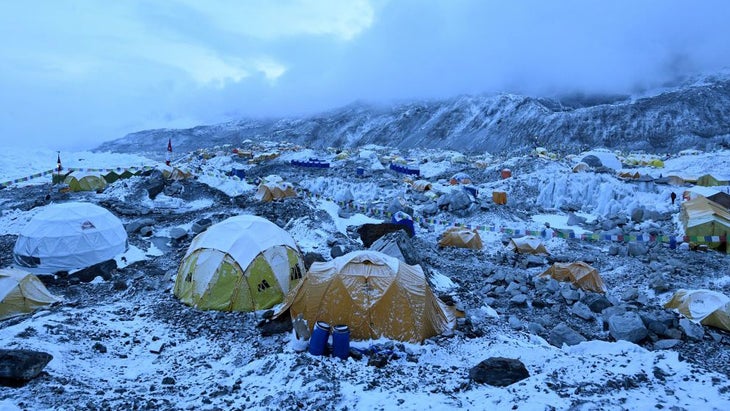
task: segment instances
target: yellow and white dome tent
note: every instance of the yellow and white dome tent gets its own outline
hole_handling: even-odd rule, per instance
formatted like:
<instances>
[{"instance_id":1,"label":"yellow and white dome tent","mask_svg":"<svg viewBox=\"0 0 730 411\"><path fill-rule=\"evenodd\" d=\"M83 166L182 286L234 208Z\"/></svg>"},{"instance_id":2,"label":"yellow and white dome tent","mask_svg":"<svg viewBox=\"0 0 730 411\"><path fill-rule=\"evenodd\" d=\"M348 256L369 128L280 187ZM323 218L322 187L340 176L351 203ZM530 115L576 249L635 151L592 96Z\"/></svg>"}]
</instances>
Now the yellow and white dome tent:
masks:
<instances>
[{"instance_id":1,"label":"yellow and white dome tent","mask_svg":"<svg viewBox=\"0 0 730 411\"><path fill-rule=\"evenodd\" d=\"M31 219L27 225L22 228L14 246L13 255L14 263L36 274L52 274L57 272L85 268L109 260L127 250L127 234L121 221L105 208L89 203L71 202L48 205Z\"/></svg>"},{"instance_id":2,"label":"yellow and white dome tent","mask_svg":"<svg viewBox=\"0 0 730 411\"><path fill-rule=\"evenodd\" d=\"M281 302L288 291L299 282L304 272L303 259L294 239L285 231L266 219L250 215L242 215L229 218L212 226L194 238L179 267L173 293L184 303L204 310L239 311L250 311L267 309Z\"/></svg>"},{"instance_id":3,"label":"yellow and white dome tent","mask_svg":"<svg viewBox=\"0 0 730 411\"><path fill-rule=\"evenodd\" d=\"M48 306L61 300L51 294L37 277L28 272L10 268L4 268L0 270L0 320L1 320L33 312L37 309Z\"/></svg>"}]
</instances>

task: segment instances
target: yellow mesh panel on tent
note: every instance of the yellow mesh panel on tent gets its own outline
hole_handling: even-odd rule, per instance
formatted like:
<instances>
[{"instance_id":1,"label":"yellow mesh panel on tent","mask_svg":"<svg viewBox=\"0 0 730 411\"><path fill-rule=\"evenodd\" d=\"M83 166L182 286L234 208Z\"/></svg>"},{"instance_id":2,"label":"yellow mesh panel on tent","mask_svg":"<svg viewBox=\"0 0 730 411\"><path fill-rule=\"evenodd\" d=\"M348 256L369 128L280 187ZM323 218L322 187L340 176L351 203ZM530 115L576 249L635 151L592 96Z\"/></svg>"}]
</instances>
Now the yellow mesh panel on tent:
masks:
<instances>
[{"instance_id":1,"label":"yellow mesh panel on tent","mask_svg":"<svg viewBox=\"0 0 730 411\"><path fill-rule=\"evenodd\" d=\"M205 294L201 295L196 303L196 307L206 310L210 309L227 311L232 309L233 303L233 297L238 285L242 279L242 274L240 269L230 256L226 255L223 261L220 263L207 288Z\"/></svg>"},{"instance_id":2,"label":"yellow mesh panel on tent","mask_svg":"<svg viewBox=\"0 0 730 411\"><path fill-rule=\"evenodd\" d=\"M267 309L279 303L283 300L284 294L270 266L263 255L259 254L248 267L245 274L246 280L251 296L253 304L256 310Z\"/></svg>"}]
</instances>

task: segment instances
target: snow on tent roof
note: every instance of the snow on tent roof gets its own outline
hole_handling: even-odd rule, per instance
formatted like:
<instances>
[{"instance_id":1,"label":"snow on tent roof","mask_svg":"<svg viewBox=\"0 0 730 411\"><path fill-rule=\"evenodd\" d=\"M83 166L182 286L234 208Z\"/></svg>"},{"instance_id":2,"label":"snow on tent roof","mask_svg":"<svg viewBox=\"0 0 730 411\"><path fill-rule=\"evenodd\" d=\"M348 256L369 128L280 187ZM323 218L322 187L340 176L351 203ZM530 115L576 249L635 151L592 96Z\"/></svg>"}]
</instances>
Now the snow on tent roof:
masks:
<instances>
[{"instance_id":1,"label":"snow on tent roof","mask_svg":"<svg viewBox=\"0 0 730 411\"><path fill-rule=\"evenodd\" d=\"M33 217L20 233L14 247L14 262L34 272L43 273L52 273L88 267L113 258L127 249L127 234L121 221L109 211L99 206L89 203L72 202L49 205Z\"/></svg>"},{"instance_id":2,"label":"snow on tent roof","mask_svg":"<svg viewBox=\"0 0 730 411\"><path fill-rule=\"evenodd\" d=\"M601 162L603 166L617 170L621 169L622 165L620 161L614 153L594 150L590 151L582 154L585 162L585 157L591 155L597 157ZM587 162L589 165L591 164Z\"/></svg>"}]
</instances>

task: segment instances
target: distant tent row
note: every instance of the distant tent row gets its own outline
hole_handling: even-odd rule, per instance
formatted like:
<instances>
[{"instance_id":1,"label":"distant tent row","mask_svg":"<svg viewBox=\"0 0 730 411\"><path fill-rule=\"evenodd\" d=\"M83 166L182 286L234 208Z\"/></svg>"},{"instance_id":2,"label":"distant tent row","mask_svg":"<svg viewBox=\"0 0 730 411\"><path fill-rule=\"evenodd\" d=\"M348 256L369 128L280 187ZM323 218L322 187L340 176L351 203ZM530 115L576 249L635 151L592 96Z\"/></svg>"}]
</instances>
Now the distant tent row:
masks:
<instances>
[{"instance_id":1,"label":"distant tent row","mask_svg":"<svg viewBox=\"0 0 730 411\"><path fill-rule=\"evenodd\" d=\"M101 191L105 189L107 185L115 182L121 179L125 179L143 173L147 169L122 169L121 168L108 171L85 171L77 170L62 174L54 174L52 179L54 184L62 183L68 185L68 190L73 191ZM161 165L157 167L162 173L164 178L170 180L181 180L191 178L192 174L179 168L170 166Z\"/></svg>"},{"instance_id":2,"label":"distant tent row","mask_svg":"<svg viewBox=\"0 0 730 411\"><path fill-rule=\"evenodd\" d=\"M330 163L326 161L313 158L309 158L311 159L305 161L303 160L291 160L291 164L296 166L310 168L330 168Z\"/></svg>"},{"instance_id":3,"label":"distant tent row","mask_svg":"<svg viewBox=\"0 0 730 411\"><path fill-rule=\"evenodd\" d=\"M391 163L389 167L390 169L399 173L410 175L420 176L420 169L411 167L404 165L393 163Z\"/></svg>"}]
</instances>

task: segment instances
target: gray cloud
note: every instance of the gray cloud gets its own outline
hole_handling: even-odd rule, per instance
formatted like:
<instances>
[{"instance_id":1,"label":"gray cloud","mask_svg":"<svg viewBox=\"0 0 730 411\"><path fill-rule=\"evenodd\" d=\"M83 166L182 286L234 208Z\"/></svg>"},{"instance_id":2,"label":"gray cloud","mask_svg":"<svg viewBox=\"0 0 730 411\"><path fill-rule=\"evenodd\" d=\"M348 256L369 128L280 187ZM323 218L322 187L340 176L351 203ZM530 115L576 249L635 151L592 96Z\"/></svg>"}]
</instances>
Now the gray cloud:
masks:
<instances>
[{"instance_id":1,"label":"gray cloud","mask_svg":"<svg viewBox=\"0 0 730 411\"><path fill-rule=\"evenodd\" d=\"M0 88L0 133L4 143L47 144L57 147L95 147L98 143L142 128L190 126L248 116L270 116L318 112L358 100L381 102L421 98L443 98L465 93L505 92L544 95L641 92L685 80L696 73L711 72L730 66L730 26L724 21L730 10L730 2L715 0L692 2L676 0L616 1L606 2L573 0L496 2L476 0L448 1L385 0L357 4L355 9L338 6L337 15L327 15L326 4L310 10L303 2L254 2L241 6L220 1L209 3L179 1L160 3L130 3L108 7L90 1L72 8L53 2L27 6L4 2L0 7Z\"/></svg>"}]
</instances>

